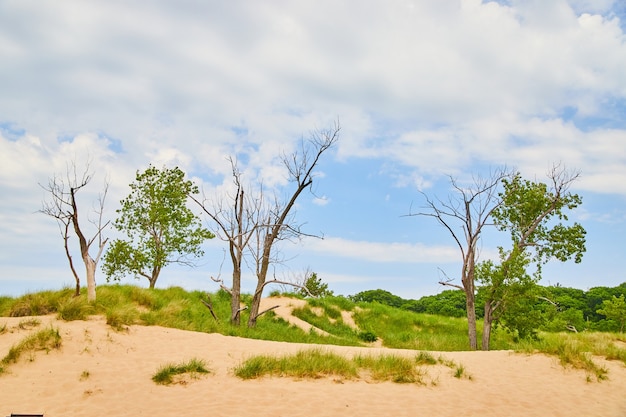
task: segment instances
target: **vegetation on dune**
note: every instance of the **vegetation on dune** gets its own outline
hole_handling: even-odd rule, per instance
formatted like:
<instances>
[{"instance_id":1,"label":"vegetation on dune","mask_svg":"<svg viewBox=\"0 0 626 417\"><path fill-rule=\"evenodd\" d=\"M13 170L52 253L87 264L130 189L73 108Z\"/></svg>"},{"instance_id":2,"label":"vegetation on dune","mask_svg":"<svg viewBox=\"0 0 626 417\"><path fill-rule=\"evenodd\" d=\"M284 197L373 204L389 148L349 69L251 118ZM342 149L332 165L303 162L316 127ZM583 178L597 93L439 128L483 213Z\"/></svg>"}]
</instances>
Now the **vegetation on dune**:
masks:
<instances>
[{"instance_id":1,"label":"vegetation on dune","mask_svg":"<svg viewBox=\"0 0 626 417\"><path fill-rule=\"evenodd\" d=\"M296 354L276 355L259 355L248 358L234 368L234 374L238 377L244 379L254 379L268 376L317 379L324 377L331 377L350 380L369 380L379 382L409 383L421 385L426 385L429 379L425 366L441 364L453 368L453 376L458 378L467 377L463 366L442 358L436 359L430 354L426 352L421 352L413 357L389 354L375 355L357 355L351 358L321 349L300 350ZM436 384L434 380L430 379L431 384Z\"/></svg>"},{"instance_id":2,"label":"vegetation on dune","mask_svg":"<svg viewBox=\"0 0 626 417\"><path fill-rule=\"evenodd\" d=\"M31 354L30 361L34 360L33 352L40 351L44 351L48 352L53 349L58 349L61 345L61 338L58 329L48 328L36 332L27 336L18 343L10 348L9 352L0 361L0 375L5 372L8 366L17 362L24 354Z\"/></svg>"},{"instance_id":3,"label":"vegetation on dune","mask_svg":"<svg viewBox=\"0 0 626 417\"><path fill-rule=\"evenodd\" d=\"M63 320L83 320L94 314L105 316L112 329L123 330L133 324L152 325L258 339L302 343L368 346L373 340L388 348L412 349L418 351L461 351L467 348L467 323L463 318L421 313L408 310L407 305L416 306L403 299L402 308L392 307L381 303L377 300L356 302L347 297L329 297L308 300L306 306L294 311L295 315L330 334L323 336L315 332L306 332L270 312L261 316L255 328L236 326L230 322L231 296L223 290L209 295L199 291L187 291L178 287L163 289L150 289L129 285L105 285L99 287L97 303L88 303L86 293L74 298L72 289L48 291L0 300L0 316L13 316L56 313ZM532 338L523 338L496 326L492 335L492 348L536 353L543 352L559 358L564 365L586 370L591 379L600 380L606 377L606 370L598 364L597 357L626 362L626 336L620 333L594 332L550 332L548 323ZM551 324L575 305L584 303L561 295L555 298L568 309L555 312ZM25 318L20 327L27 329L40 324L36 318ZM462 376L466 371L454 364L453 369ZM242 303L251 302L251 295L242 295ZM607 304L592 298L599 309ZM202 303L210 299L212 312ZM598 289L591 289L586 294L597 295ZM350 323L343 321L346 314L351 314ZM0 334L12 330L3 325ZM447 295L442 299L450 299L452 305L456 299ZM612 292L603 290L611 301ZM242 320L247 319L245 309L242 313ZM422 362L429 358L420 353ZM557 287L559 293L565 293L564 289Z\"/></svg>"},{"instance_id":4,"label":"vegetation on dune","mask_svg":"<svg viewBox=\"0 0 626 417\"><path fill-rule=\"evenodd\" d=\"M188 375L192 378L198 378L199 374L207 374L211 372L207 367L205 361L195 358L193 358L186 362L178 364L169 364L161 366L153 376L152 379L155 383L163 385L169 385L177 382L177 379L184 375Z\"/></svg>"}]
</instances>

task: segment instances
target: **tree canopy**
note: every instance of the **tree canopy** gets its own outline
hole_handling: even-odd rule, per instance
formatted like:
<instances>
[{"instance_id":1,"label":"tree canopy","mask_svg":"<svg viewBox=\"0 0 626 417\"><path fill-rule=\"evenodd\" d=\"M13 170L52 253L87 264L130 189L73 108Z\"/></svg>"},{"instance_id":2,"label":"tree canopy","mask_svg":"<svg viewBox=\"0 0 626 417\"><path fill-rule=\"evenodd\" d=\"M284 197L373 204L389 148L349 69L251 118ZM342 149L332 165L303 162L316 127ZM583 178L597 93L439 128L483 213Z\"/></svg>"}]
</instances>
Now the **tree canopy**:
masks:
<instances>
[{"instance_id":1,"label":"tree canopy","mask_svg":"<svg viewBox=\"0 0 626 417\"><path fill-rule=\"evenodd\" d=\"M204 241L215 237L210 231L201 226L201 221L186 205L188 197L199 192L197 186L190 180L185 180L185 173L177 167L159 169L151 165L143 172L137 172L135 182L130 184L131 192L122 202L114 226L117 230L126 234L127 240L115 239L104 257L103 270L108 279L119 280L128 274L148 279L150 288L154 287L162 269L170 263L192 264L191 258L201 257L204 253L201 246Z\"/></svg>"}]
</instances>

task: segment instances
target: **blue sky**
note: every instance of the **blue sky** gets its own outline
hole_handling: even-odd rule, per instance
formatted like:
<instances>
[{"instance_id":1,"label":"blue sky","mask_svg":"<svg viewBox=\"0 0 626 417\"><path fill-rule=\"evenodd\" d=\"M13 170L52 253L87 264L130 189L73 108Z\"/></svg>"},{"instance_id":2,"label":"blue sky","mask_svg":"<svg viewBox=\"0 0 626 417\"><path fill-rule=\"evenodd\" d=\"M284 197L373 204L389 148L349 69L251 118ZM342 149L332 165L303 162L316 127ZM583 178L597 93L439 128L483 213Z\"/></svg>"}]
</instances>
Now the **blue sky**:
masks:
<instances>
[{"instance_id":1,"label":"blue sky","mask_svg":"<svg viewBox=\"0 0 626 417\"><path fill-rule=\"evenodd\" d=\"M287 262L276 267L275 276L291 280L309 268L341 295L379 287L410 299L442 291L439 279L459 276L459 253L448 233L429 218L404 216L424 203L419 191L444 198L449 192L448 174L462 181L503 165L516 168L526 177L541 180L555 162L582 173L572 190L583 197L583 205L569 217L588 229L587 252L581 265L551 263L544 271L543 284L560 284L584 289L600 285L615 286L625 281L623 238L626 233L626 23L623 2L608 0L537 0L488 2L479 0L331 1L144 2L96 1L41 2L23 0L0 2L0 230L0 294L16 294L73 284L55 221L37 212L46 196L38 184L64 172L67 162L90 160L95 177L80 198L86 216L106 177L111 184L105 213L112 219L135 174L150 164L181 167L212 197L226 191L231 183L227 155L237 155L245 164L245 178L281 188L287 183L276 157L293 150L300 138L339 119L342 127L339 143L320 163L314 195L302 195L296 216L306 231L326 237L280 247ZM157 285L217 290L210 276L228 279L230 271L224 259L225 242L213 239L196 269L168 267ZM498 237L483 242L483 257L494 253ZM243 286L251 289L250 273Z\"/></svg>"}]
</instances>

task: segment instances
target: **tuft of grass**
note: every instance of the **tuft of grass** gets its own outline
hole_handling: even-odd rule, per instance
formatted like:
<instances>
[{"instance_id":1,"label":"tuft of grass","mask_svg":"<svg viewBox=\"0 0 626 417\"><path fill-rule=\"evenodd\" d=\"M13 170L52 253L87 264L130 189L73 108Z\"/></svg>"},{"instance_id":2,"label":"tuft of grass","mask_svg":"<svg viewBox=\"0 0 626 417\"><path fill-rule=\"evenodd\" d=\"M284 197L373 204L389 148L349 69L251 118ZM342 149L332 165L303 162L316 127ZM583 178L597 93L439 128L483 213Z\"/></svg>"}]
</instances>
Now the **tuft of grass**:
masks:
<instances>
[{"instance_id":1,"label":"tuft of grass","mask_svg":"<svg viewBox=\"0 0 626 417\"><path fill-rule=\"evenodd\" d=\"M248 359L234 369L234 374L240 378L245 379L253 379L268 375L271 376L289 376L297 378L312 378L316 379L325 376L337 376L345 378L353 378L357 376L357 369L354 363L339 355L318 349L302 350L293 355L286 355L279 357L264 355L255 356Z\"/></svg>"},{"instance_id":2,"label":"tuft of grass","mask_svg":"<svg viewBox=\"0 0 626 417\"><path fill-rule=\"evenodd\" d=\"M378 356L356 356L355 363L361 368L363 368L370 372L371 378L376 381L391 381L397 383L416 383L421 385L425 385L424 379L425 373L421 368L417 366L417 361L406 357L391 355L382 355Z\"/></svg>"},{"instance_id":3,"label":"tuft of grass","mask_svg":"<svg viewBox=\"0 0 626 417\"><path fill-rule=\"evenodd\" d=\"M413 358L394 355L358 355L351 359L331 352L327 352L319 349L301 350L295 354L279 356L263 355L254 356L244 361L234 369L234 374L238 377L244 379L254 379L266 376L272 376L302 378L318 378L331 376L349 379L369 379L375 381L389 381L397 383L412 383L424 385L427 373L419 366L426 361L419 355ZM436 364L437 360L433 362L429 360L428 364Z\"/></svg>"},{"instance_id":4,"label":"tuft of grass","mask_svg":"<svg viewBox=\"0 0 626 417\"><path fill-rule=\"evenodd\" d=\"M0 374L3 373L8 365L15 363L26 353L33 353L37 351L44 351L48 352L53 349L58 349L61 345L61 338L58 329L51 328L41 330L26 337L17 344L11 347L8 353L0 362Z\"/></svg>"},{"instance_id":5,"label":"tuft of grass","mask_svg":"<svg viewBox=\"0 0 626 417\"><path fill-rule=\"evenodd\" d=\"M88 370L84 370L81 374L80 376L80 380L83 381L88 379L91 375L89 371Z\"/></svg>"},{"instance_id":6,"label":"tuft of grass","mask_svg":"<svg viewBox=\"0 0 626 417\"><path fill-rule=\"evenodd\" d=\"M24 330L39 326L42 322L38 319L34 318L28 318L30 319L26 319L20 320L20 321L17 326L19 329Z\"/></svg>"},{"instance_id":7,"label":"tuft of grass","mask_svg":"<svg viewBox=\"0 0 626 417\"><path fill-rule=\"evenodd\" d=\"M206 363L202 359L193 358L187 362L178 364L168 364L160 367L157 372L153 375L152 379L155 383L163 385L169 385L175 382L175 377L185 374L189 374L193 378L197 378L199 374L207 374L211 371L206 367Z\"/></svg>"},{"instance_id":8,"label":"tuft of grass","mask_svg":"<svg viewBox=\"0 0 626 417\"><path fill-rule=\"evenodd\" d=\"M136 308L131 305L120 305L122 306L117 306L107 309L105 314L106 318L106 323L114 329L118 331L122 331L127 330L129 326L137 322L139 317L139 313Z\"/></svg>"},{"instance_id":9,"label":"tuft of grass","mask_svg":"<svg viewBox=\"0 0 626 417\"><path fill-rule=\"evenodd\" d=\"M73 295L73 290L66 288L60 291L45 291L27 294L12 301L11 303L5 302L5 310L8 306L8 315L11 317L18 317L44 315L50 314L56 312L60 303L65 300L70 299Z\"/></svg>"},{"instance_id":10,"label":"tuft of grass","mask_svg":"<svg viewBox=\"0 0 626 417\"><path fill-rule=\"evenodd\" d=\"M421 351L416 357L416 361L418 364L429 365L434 365L438 363L437 359L430 353L428 352Z\"/></svg>"},{"instance_id":11,"label":"tuft of grass","mask_svg":"<svg viewBox=\"0 0 626 417\"><path fill-rule=\"evenodd\" d=\"M6 323L2 323L4 324L0 325L0 334L3 334L7 332L8 330L7 325Z\"/></svg>"},{"instance_id":12,"label":"tuft of grass","mask_svg":"<svg viewBox=\"0 0 626 417\"><path fill-rule=\"evenodd\" d=\"M593 360L592 356L602 356L608 359L618 359L623 360L626 364L626 349L621 349L609 341L613 338L608 338L606 334L597 334L579 333L575 334L565 333L546 333L536 342L532 343L520 344L518 351L529 353L534 353L541 352L558 358L562 366L585 371L589 381L594 379L599 382L608 378L608 369L600 365Z\"/></svg>"},{"instance_id":13,"label":"tuft of grass","mask_svg":"<svg viewBox=\"0 0 626 417\"><path fill-rule=\"evenodd\" d=\"M86 320L94 311L93 307L88 303L85 297L73 297L61 302L60 302L57 310L59 318L66 321L81 320Z\"/></svg>"}]
</instances>

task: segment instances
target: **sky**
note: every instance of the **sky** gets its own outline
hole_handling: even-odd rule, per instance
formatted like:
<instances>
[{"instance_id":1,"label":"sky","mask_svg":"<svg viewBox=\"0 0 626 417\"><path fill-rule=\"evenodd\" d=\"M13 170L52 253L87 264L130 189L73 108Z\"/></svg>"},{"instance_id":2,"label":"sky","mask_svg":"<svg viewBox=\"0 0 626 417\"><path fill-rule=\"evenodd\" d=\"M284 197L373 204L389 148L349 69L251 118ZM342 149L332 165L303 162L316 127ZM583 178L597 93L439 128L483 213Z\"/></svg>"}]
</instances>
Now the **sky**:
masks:
<instances>
[{"instance_id":1,"label":"sky","mask_svg":"<svg viewBox=\"0 0 626 417\"><path fill-rule=\"evenodd\" d=\"M277 279L296 279L311 270L337 294L350 295L377 288L411 299L442 292L441 279L459 280L461 254L448 232L431 218L406 215L424 205L424 195L445 198L450 194L450 176L462 183L503 166L518 170L524 177L543 181L554 163L581 172L571 191L583 197L583 204L569 216L587 229L587 251L581 264L552 262L544 270L542 284L584 288L618 285L625 281L626 189L626 4L621 0L519 0L503 1L457 0L175 1L64 1L0 0L0 295L14 295L74 285L55 220L38 212L48 196L40 185L66 173L68 164L89 168L94 177L78 198L83 220L94 220L93 205L106 180L109 184L104 216L112 221L136 174L151 165L181 168L210 197L222 196L232 184L228 156L238 158L245 181L259 181L285 194L290 185L277 157L293 151L300 140L339 121L341 128L339 142L324 155L316 171L313 192L301 195L295 215L306 233L323 236L277 246L285 261L270 271ZM213 277L229 282L230 269L225 255L226 243L216 238L204 244L205 254L194 268L171 265L164 270L156 286L217 291ZM496 252L499 237L495 234L481 244L483 259ZM255 282L247 270L242 289L251 291ZM98 267L97 284L107 282ZM105 235L115 239L117 231L106 229ZM124 283L148 284L128 277ZM73 257L81 268L78 252Z\"/></svg>"}]
</instances>

